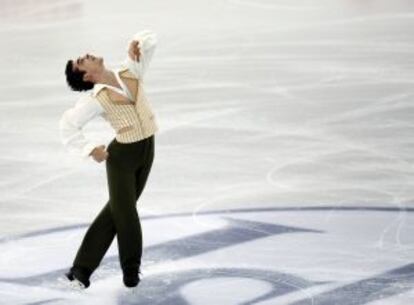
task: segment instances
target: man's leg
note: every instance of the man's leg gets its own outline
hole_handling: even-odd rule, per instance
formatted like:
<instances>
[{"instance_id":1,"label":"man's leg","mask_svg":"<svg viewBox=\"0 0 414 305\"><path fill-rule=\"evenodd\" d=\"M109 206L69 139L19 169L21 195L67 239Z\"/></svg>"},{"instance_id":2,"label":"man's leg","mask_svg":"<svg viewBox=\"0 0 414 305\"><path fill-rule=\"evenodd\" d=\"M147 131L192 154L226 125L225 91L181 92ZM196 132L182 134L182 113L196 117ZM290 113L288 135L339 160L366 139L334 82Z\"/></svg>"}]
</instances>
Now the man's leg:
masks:
<instances>
[{"instance_id":1,"label":"man's leg","mask_svg":"<svg viewBox=\"0 0 414 305\"><path fill-rule=\"evenodd\" d=\"M111 213L110 204L110 199L101 210L89 227L78 250L71 269L80 273L85 277L89 279L90 276L99 265L112 242L116 234L115 227ZM115 140L113 140L108 147L108 152L114 144Z\"/></svg>"},{"instance_id":2,"label":"man's leg","mask_svg":"<svg viewBox=\"0 0 414 305\"><path fill-rule=\"evenodd\" d=\"M153 137L144 140L140 143L142 146L140 152L139 160L141 161L138 168L135 171L135 204L140 196L145 186L147 179L149 175L153 160L154 152L154 148ZM142 231L139 217L137 212L137 219L136 219L139 229L139 235L140 237L138 247L139 245L138 258L138 266L128 265L125 267L123 267L123 278L124 284L128 287L135 287L140 281L139 273L140 271L141 260L143 247L142 236ZM134 155L134 160L136 157Z\"/></svg>"},{"instance_id":3,"label":"man's leg","mask_svg":"<svg viewBox=\"0 0 414 305\"><path fill-rule=\"evenodd\" d=\"M92 274L99 265L101 261L111 244L116 234L115 227L112 218L110 207L110 202L108 201L89 227L84 237L80 247L74 260L73 265L75 267L85 268Z\"/></svg>"},{"instance_id":4,"label":"man's leg","mask_svg":"<svg viewBox=\"0 0 414 305\"><path fill-rule=\"evenodd\" d=\"M117 237L120 263L122 270L131 269L138 269L141 263L142 247L142 237L141 228L136 207L135 177L134 172L129 169L128 164L130 157L126 150L117 152L122 155L113 156L112 162L107 163L108 183L110 199L110 206L112 218L115 226ZM116 158L118 160L122 159L122 162L116 162Z\"/></svg>"},{"instance_id":5,"label":"man's leg","mask_svg":"<svg viewBox=\"0 0 414 305\"><path fill-rule=\"evenodd\" d=\"M138 200L144 189L150 173L152 167L154 156L154 143L152 138L150 141L148 141L144 156L145 160L144 164L137 170L135 174L136 178L136 187L135 185L136 193L136 200Z\"/></svg>"}]
</instances>

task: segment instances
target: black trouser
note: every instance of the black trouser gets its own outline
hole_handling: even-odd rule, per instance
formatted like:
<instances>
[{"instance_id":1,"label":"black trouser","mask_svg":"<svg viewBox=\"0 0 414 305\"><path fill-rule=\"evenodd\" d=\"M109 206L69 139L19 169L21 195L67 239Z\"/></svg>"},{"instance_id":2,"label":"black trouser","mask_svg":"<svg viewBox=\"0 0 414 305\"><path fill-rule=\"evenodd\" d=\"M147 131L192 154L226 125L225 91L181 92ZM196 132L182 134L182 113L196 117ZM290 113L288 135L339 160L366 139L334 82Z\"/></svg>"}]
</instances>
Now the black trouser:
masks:
<instances>
[{"instance_id":1,"label":"black trouser","mask_svg":"<svg viewBox=\"0 0 414 305\"><path fill-rule=\"evenodd\" d=\"M88 270L89 275L97 268L116 235L117 235L118 249L120 264L122 269L139 268L142 254L142 233L140 221L137 211L136 203L144 188L152 166L154 155L154 136L132 143L120 143L114 138L107 149L109 155L106 161L106 167L109 196L109 200L88 228L72 266Z\"/></svg>"}]
</instances>

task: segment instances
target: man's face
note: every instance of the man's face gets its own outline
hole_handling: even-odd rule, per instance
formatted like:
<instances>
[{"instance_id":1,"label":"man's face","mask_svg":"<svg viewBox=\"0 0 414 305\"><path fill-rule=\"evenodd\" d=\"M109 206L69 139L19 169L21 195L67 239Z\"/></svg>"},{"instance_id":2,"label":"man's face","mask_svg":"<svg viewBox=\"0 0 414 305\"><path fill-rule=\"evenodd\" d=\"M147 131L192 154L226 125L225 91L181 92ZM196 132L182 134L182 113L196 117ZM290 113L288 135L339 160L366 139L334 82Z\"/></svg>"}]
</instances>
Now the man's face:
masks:
<instances>
[{"instance_id":1,"label":"man's face","mask_svg":"<svg viewBox=\"0 0 414 305\"><path fill-rule=\"evenodd\" d=\"M73 69L76 70L84 71L86 72L84 76L84 81L94 81L94 77L95 75L100 73L104 69L103 58L101 57L97 57L90 54L86 54L83 56L81 56L76 59L72 60L73 62Z\"/></svg>"}]
</instances>

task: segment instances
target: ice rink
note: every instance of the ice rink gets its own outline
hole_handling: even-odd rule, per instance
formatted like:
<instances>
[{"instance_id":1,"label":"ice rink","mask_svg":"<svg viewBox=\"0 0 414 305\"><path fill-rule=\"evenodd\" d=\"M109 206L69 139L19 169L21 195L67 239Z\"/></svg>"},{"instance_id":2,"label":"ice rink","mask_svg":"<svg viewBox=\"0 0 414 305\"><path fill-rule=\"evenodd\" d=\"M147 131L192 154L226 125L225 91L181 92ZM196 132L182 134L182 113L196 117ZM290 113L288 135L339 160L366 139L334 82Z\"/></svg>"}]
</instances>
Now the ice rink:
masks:
<instances>
[{"instance_id":1,"label":"ice rink","mask_svg":"<svg viewBox=\"0 0 414 305\"><path fill-rule=\"evenodd\" d=\"M0 0L0 305L64 305L75 304L98 305L414 305L414 2L410 0L137 0L102 1L92 0ZM116 239L92 278L89 289L78 292L65 288L58 280L69 268L88 226L108 199L105 164L79 158L65 151L59 137L58 123L62 113L76 102L81 93L71 92L65 84L64 69L66 61L88 52L102 56L109 67L117 67L125 59L128 39L141 29L153 29L158 35L159 42L145 80L148 97L158 118L160 130L155 137L155 159L147 185L137 205L144 233L143 276L137 290L129 291L123 286ZM96 119L84 127L87 138L107 145L116 135L105 120Z\"/></svg>"}]
</instances>

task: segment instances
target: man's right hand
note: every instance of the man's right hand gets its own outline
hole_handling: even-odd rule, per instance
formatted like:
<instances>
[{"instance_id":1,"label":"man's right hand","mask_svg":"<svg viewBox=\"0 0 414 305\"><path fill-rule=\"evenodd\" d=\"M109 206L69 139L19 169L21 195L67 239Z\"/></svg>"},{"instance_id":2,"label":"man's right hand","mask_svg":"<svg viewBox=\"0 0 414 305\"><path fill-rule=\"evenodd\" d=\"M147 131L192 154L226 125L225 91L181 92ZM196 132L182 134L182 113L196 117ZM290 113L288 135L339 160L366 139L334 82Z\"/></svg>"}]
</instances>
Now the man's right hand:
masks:
<instances>
[{"instance_id":1,"label":"man's right hand","mask_svg":"<svg viewBox=\"0 0 414 305\"><path fill-rule=\"evenodd\" d=\"M128 55L132 60L137 61L139 62L141 53L140 50L139 41L137 40L132 40L130 43L128 50Z\"/></svg>"},{"instance_id":2,"label":"man's right hand","mask_svg":"<svg viewBox=\"0 0 414 305\"><path fill-rule=\"evenodd\" d=\"M105 145L101 145L96 147L95 147L90 154L96 162L100 162L99 163L107 159L109 155L108 153L105 149Z\"/></svg>"}]
</instances>

